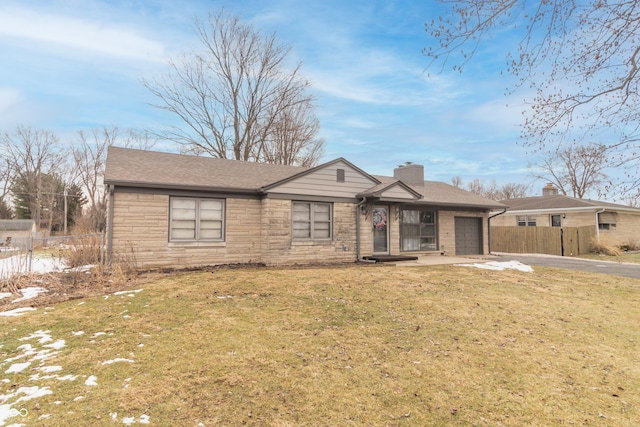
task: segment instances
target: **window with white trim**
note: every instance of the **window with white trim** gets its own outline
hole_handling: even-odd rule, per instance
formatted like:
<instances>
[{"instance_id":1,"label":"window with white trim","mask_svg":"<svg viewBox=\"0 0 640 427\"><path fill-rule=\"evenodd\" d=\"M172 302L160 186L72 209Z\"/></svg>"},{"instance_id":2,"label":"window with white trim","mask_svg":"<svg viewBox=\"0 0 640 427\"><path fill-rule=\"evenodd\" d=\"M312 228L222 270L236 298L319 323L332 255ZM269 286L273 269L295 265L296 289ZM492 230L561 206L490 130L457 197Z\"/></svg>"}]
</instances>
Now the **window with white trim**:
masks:
<instances>
[{"instance_id":1,"label":"window with white trim","mask_svg":"<svg viewBox=\"0 0 640 427\"><path fill-rule=\"evenodd\" d=\"M184 197L172 197L170 200L170 241L224 241L224 217L225 203L223 199L198 198Z\"/></svg>"},{"instance_id":2,"label":"window with white trim","mask_svg":"<svg viewBox=\"0 0 640 427\"><path fill-rule=\"evenodd\" d=\"M517 218L517 225L520 226L536 226L536 216L534 215L518 215Z\"/></svg>"},{"instance_id":3,"label":"window with white trim","mask_svg":"<svg viewBox=\"0 0 640 427\"><path fill-rule=\"evenodd\" d=\"M293 220L292 229L293 240L316 239L320 239L327 240L332 238L332 203L307 202L292 202L292 216Z\"/></svg>"}]
</instances>

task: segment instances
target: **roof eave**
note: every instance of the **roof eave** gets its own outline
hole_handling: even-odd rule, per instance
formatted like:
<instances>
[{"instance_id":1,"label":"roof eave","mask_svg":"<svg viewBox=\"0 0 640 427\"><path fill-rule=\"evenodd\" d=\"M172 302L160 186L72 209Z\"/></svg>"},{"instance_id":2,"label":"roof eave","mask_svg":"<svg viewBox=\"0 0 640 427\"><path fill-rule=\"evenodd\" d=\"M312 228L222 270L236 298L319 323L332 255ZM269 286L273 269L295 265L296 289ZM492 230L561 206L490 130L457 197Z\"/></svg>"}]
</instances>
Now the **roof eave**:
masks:
<instances>
[{"instance_id":1,"label":"roof eave","mask_svg":"<svg viewBox=\"0 0 640 427\"><path fill-rule=\"evenodd\" d=\"M153 183L134 181L110 180L104 179L104 185L112 185L117 187L121 187L154 189L177 190L208 192L219 193L229 193L251 195L259 195L263 194L259 189L249 188L217 187L212 186L190 185L186 185L162 183Z\"/></svg>"}]
</instances>

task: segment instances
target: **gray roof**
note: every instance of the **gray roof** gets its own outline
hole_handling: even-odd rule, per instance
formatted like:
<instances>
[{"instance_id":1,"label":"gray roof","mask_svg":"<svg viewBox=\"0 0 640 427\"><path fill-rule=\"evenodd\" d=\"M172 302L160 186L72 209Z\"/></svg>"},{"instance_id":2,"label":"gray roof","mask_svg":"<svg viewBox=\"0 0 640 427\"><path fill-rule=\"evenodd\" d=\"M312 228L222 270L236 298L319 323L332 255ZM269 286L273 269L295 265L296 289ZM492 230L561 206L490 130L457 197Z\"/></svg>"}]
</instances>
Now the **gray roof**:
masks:
<instances>
[{"instance_id":1,"label":"gray roof","mask_svg":"<svg viewBox=\"0 0 640 427\"><path fill-rule=\"evenodd\" d=\"M32 230L35 224L35 220L25 219L13 219L11 220L0 220L0 230L5 231L27 231Z\"/></svg>"},{"instance_id":2,"label":"gray roof","mask_svg":"<svg viewBox=\"0 0 640 427\"><path fill-rule=\"evenodd\" d=\"M546 210L556 209L560 210L565 209L580 209L580 208L597 210L605 208L623 210L633 210L640 213L640 209L618 204L587 199L582 199L561 195L551 195L549 196L542 196L518 198L503 200L500 202L508 206L508 210L513 211L523 211Z\"/></svg>"},{"instance_id":3,"label":"gray roof","mask_svg":"<svg viewBox=\"0 0 640 427\"><path fill-rule=\"evenodd\" d=\"M207 157L193 156L116 147L110 147L108 152L104 180L105 184L141 186L143 187L221 190L233 190L243 192L255 192L260 188L266 185L289 177L306 169L299 167L248 162Z\"/></svg>"},{"instance_id":4,"label":"gray roof","mask_svg":"<svg viewBox=\"0 0 640 427\"><path fill-rule=\"evenodd\" d=\"M293 178L312 169L310 168L268 164L166 153L115 147L109 147L104 180L105 184L140 187L186 189L238 192L259 194L264 188ZM456 207L469 207L487 209L498 209L506 207L498 202L484 198L441 182L425 181L425 187L401 184L422 197L417 203ZM369 175L354 166L357 170L380 183L363 194L373 193L385 189L398 180L392 177Z\"/></svg>"},{"instance_id":5,"label":"gray roof","mask_svg":"<svg viewBox=\"0 0 640 427\"><path fill-rule=\"evenodd\" d=\"M491 200L442 182L436 181L425 181L423 186L407 185L415 192L422 195L422 199L416 201L416 203L421 203L441 206L460 207L470 207L488 209L504 209L506 206L499 202ZM375 177L380 180L383 184L398 181L397 178L377 175Z\"/></svg>"}]
</instances>

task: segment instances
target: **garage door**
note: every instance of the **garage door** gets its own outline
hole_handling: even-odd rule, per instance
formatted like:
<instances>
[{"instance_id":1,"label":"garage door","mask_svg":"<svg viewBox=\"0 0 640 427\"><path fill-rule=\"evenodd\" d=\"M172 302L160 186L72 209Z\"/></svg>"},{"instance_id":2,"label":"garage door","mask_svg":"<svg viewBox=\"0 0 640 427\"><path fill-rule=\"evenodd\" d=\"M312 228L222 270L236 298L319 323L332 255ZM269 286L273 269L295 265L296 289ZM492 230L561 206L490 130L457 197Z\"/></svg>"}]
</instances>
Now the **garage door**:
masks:
<instances>
[{"instance_id":1,"label":"garage door","mask_svg":"<svg viewBox=\"0 0 640 427\"><path fill-rule=\"evenodd\" d=\"M455 233L456 255L473 255L482 254L482 224L480 218L455 217Z\"/></svg>"}]
</instances>

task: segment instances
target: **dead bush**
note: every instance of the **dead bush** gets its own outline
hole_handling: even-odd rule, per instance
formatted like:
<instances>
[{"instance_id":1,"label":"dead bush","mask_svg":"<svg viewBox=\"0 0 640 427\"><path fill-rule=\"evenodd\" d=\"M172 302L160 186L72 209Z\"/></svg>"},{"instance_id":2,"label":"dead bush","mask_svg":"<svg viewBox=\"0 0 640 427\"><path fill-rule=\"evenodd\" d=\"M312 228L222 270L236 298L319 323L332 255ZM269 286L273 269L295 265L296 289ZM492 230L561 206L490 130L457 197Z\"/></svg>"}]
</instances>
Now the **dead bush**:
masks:
<instances>
[{"instance_id":1,"label":"dead bush","mask_svg":"<svg viewBox=\"0 0 640 427\"><path fill-rule=\"evenodd\" d=\"M595 236L593 236L590 241L591 251L598 254L610 256L621 256L621 250L616 246L610 243L604 236L600 236L600 240Z\"/></svg>"},{"instance_id":2,"label":"dead bush","mask_svg":"<svg viewBox=\"0 0 640 427\"><path fill-rule=\"evenodd\" d=\"M628 251L639 251L640 249L640 244L637 240L633 239L630 238L626 243L620 246L620 250L627 252Z\"/></svg>"},{"instance_id":3,"label":"dead bush","mask_svg":"<svg viewBox=\"0 0 640 427\"><path fill-rule=\"evenodd\" d=\"M102 250L101 245L101 237L98 235L84 235L70 238L69 243L65 245L60 245L58 255L60 259L62 259L67 267L74 268L90 265L96 265L101 263Z\"/></svg>"}]
</instances>

